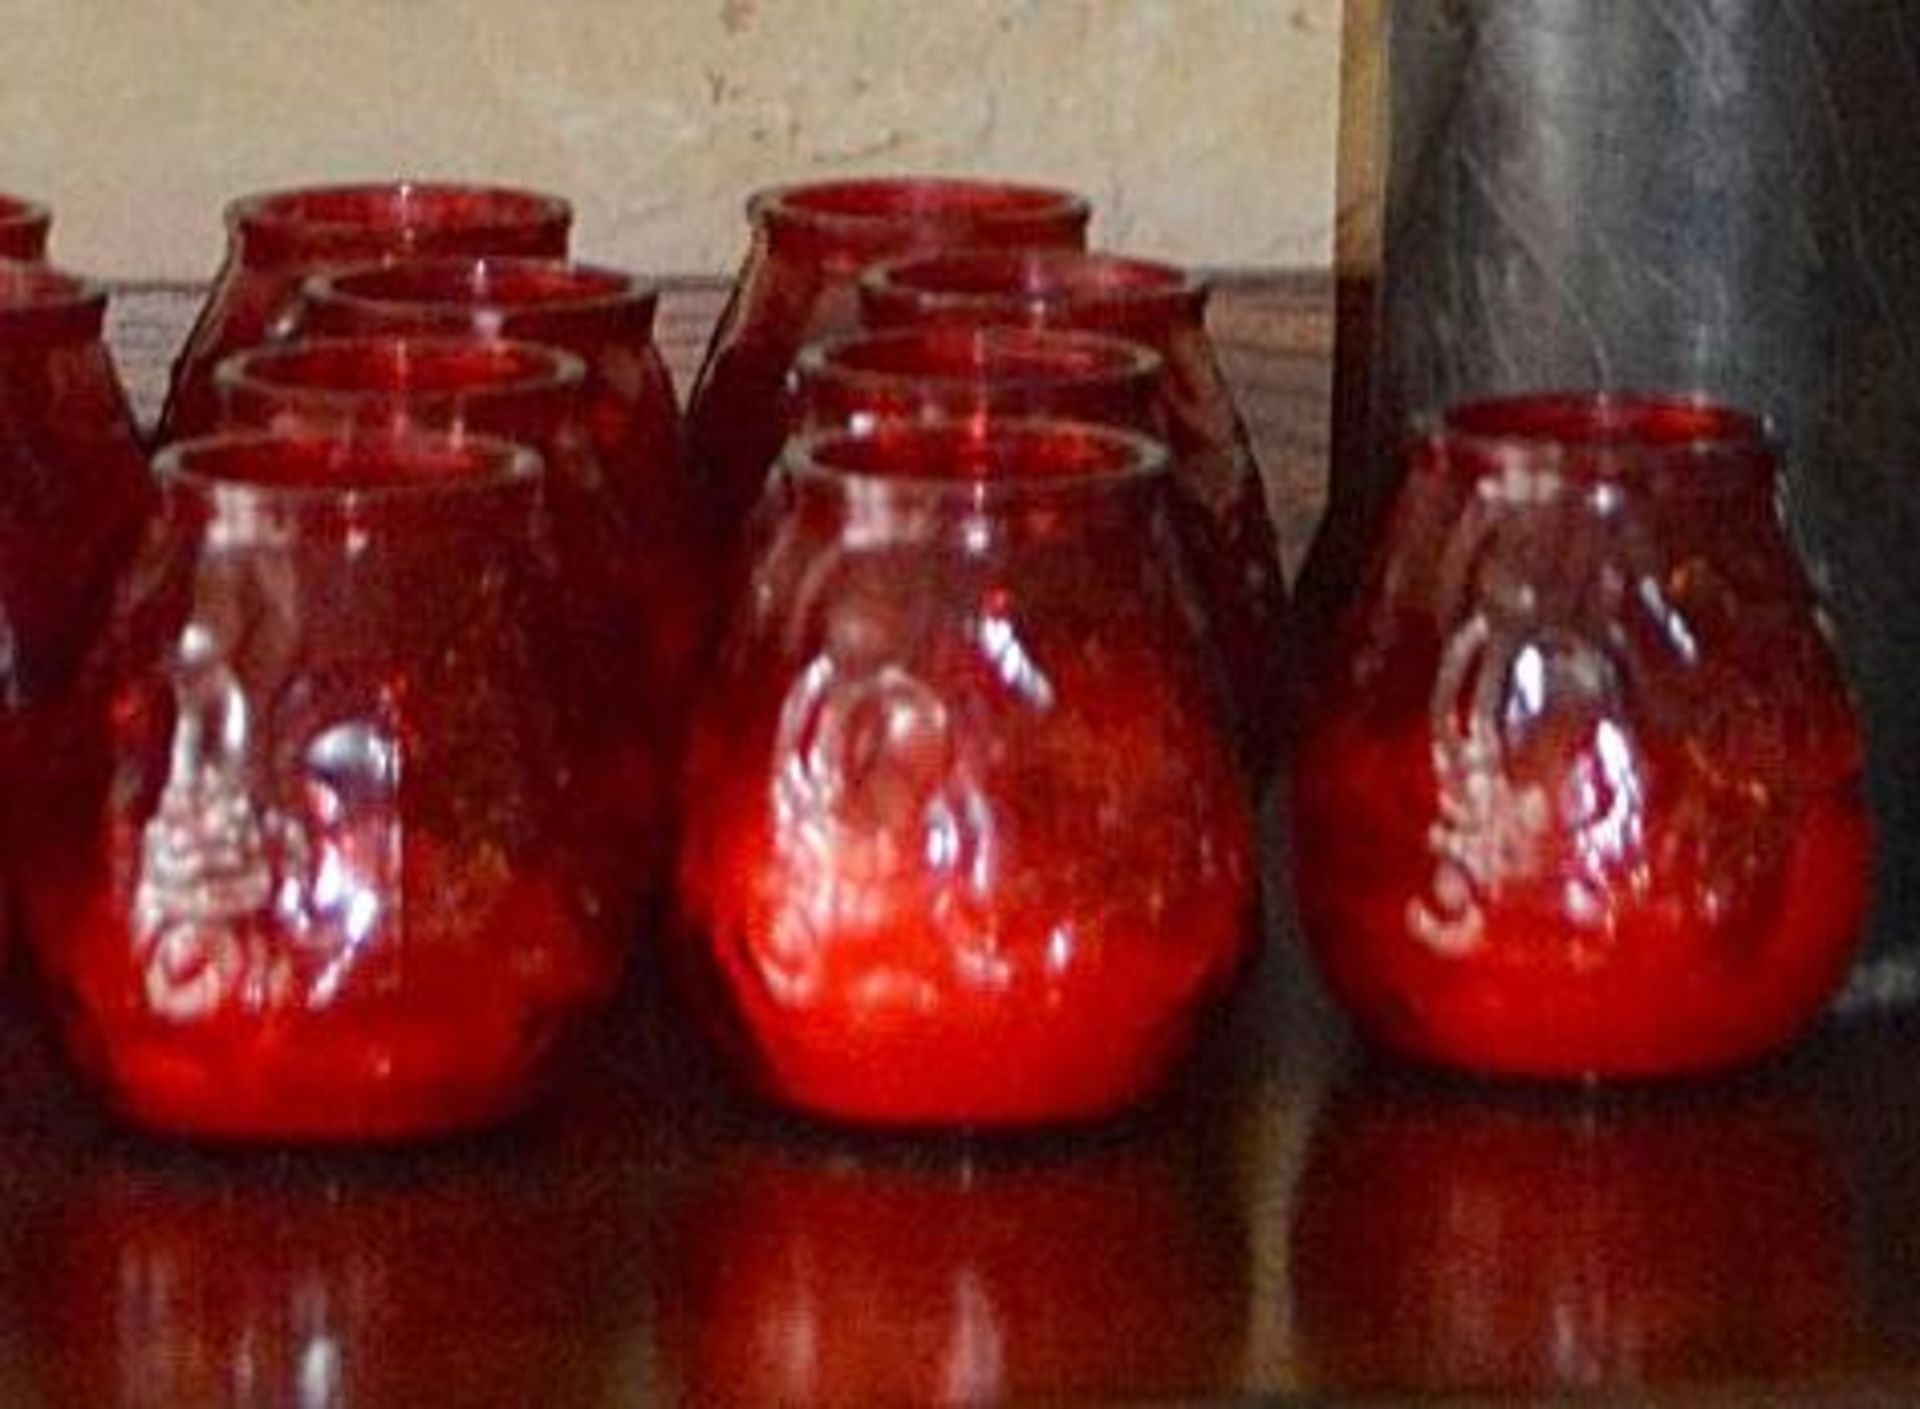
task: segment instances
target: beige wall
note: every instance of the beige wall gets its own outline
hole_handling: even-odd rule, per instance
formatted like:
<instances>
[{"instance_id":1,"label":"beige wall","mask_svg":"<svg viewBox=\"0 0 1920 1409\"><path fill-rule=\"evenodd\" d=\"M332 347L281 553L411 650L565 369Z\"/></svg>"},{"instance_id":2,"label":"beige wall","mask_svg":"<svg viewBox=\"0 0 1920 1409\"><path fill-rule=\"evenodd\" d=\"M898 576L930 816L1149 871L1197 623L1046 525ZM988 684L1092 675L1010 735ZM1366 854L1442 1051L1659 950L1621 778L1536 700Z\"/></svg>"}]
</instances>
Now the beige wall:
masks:
<instances>
[{"instance_id":1,"label":"beige wall","mask_svg":"<svg viewBox=\"0 0 1920 1409\"><path fill-rule=\"evenodd\" d=\"M399 173L481 176L554 188L576 199L580 253L661 273L714 273L732 266L741 242L740 198L753 186L779 180L885 170L1001 173L1074 185L1095 197L1101 243L1213 265L1325 265L1331 253L1340 0L6 0L0 75L0 185L56 204L55 257L76 268L112 277L202 277L218 259L220 202L245 188Z\"/></svg>"}]
</instances>

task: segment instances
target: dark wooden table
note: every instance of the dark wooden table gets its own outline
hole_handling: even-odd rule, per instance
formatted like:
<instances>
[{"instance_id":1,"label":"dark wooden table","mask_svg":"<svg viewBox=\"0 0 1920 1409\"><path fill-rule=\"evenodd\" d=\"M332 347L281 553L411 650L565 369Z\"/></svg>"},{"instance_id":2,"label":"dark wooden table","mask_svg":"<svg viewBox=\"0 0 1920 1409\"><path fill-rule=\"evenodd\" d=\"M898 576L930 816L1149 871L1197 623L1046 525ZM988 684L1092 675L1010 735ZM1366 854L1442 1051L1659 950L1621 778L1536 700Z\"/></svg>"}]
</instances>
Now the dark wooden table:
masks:
<instances>
[{"instance_id":1,"label":"dark wooden table","mask_svg":"<svg viewBox=\"0 0 1920 1409\"><path fill-rule=\"evenodd\" d=\"M1832 1023L1769 1068L1714 1086L1624 1093L1495 1089L1389 1069L1358 1054L1301 969L1283 889L1275 887L1266 956L1178 1089L1161 1107L1109 1132L977 1145L866 1140L803 1127L738 1102L648 985L637 984L578 1082L536 1120L483 1138L407 1151L343 1154L194 1150L116 1131L72 1085L19 997L0 1001L0 1405L595 1405L670 1399L879 1403L961 1399L1503 1398L1595 1391L1707 1404L1920 1402L1920 1020ZM1297 564L1324 462L1328 314L1324 288L1310 279L1230 282L1216 306L1215 332L1253 423ZM113 337L145 407L192 304L181 291L144 290L120 301ZM687 289L668 299L662 337L683 379L714 306L712 291Z\"/></svg>"}]
</instances>

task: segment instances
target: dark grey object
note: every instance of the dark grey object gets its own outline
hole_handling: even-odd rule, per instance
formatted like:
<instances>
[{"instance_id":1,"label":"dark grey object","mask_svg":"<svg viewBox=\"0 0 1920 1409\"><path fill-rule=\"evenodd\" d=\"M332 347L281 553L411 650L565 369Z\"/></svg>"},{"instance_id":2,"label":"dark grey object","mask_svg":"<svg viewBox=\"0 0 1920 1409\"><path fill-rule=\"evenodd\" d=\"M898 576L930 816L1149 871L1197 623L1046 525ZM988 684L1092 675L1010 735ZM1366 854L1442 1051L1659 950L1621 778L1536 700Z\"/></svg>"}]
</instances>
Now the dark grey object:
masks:
<instances>
[{"instance_id":1,"label":"dark grey object","mask_svg":"<svg viewBox=\"0 0 1920 1409\"><path fill-rule=\"evenodd\" d=\"M1883 845L1868 952L1842 1004L1876 1007L1920 998L1920 141L1920 0L1388 0L1386 26L1384 213L1369 395L1345 398L1343 415L1369 418L1342 434L1326 540L1358 541L1395 480L1393 445L1408 417L1458 399L1494 393L1573 388L1695 389L1763 413L1786 451L1790 524L1837 622L1837 639L1868 723L1871 795ZM1305 604L1345 591L1335 553L1315 552L1301 593Z\"/></svg>"}]
</instances>

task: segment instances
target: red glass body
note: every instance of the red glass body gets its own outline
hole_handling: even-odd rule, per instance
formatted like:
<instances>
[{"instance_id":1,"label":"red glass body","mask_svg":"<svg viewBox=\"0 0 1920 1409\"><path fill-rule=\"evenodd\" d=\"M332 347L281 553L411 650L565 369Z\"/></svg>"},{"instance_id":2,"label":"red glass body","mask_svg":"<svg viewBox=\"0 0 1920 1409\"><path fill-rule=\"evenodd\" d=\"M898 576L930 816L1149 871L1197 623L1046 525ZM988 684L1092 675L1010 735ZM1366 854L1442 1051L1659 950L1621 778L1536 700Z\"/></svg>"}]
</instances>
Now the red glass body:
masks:
<instances>
[{"instance_id":1,"label":"red glass body","mask_svg":"<svg viewBox=\"0 0 1920 1409\"><path fill-rule=\"evenodd\" d=\"M585 361L585 428L633 546L625 564L634 592L648 604L646 640L653 674L684 709L709 643L718 577L682 453L680 418L671 377L653 337L658 289L622 271L552 259L452 258L412 259L318 276L307 283L292 323L306 335L466 335L527 341L563 348Z\"/></svg>"},{"instance_id":2,"label":"red glass body","mask_svg":"<svg viewBox=\"0 0 1920 1409\"><path fill-rule=\"evenodd\" d=\"M554 570L541 540L538 458L505 442L411 435L334 438L239 435L186 444L162 457L163 511L87 684L62 785L45 797L26 900L41 967L64 1015L68 1051L119 1112L149 1128L209 1137L291 1141L401 1138L472 1125L510 1114L532 1097L573 1033L612 993L622 953L598 885L615 866L569 790L579 768L555 680Z\"/></svg>"},{"instance_id":3,"label":"red glass body","mask_svg":"<svg viewBox=\"0 0 1920 1409\"><path fill-rule=\"evenodd\" d=\"M1080 330L1128 339L1156 350L1163 360L1162 410L1173 461L1175 522L1229 675L1247 761L1255 777L1265 778L1276 761L1283 682L1285 587L1276 534L1250 442L1214 353L1205 325L1206 284L1178 268L1153 262L1085 252L969 250L889 260L868 270L861 282L862 317L874 327L1003 325Z\"/></svg>"},{"instance_id":4,"label":"red glass body","mask_svg":"<svg viewBox=\"0 0 1920 1409\"><path fill-rule=\"evenodd\" d=\"M309 187L253 194L230 203L225 212L228 240L227 255L173 370L157 436L163 442L204 433L216 423L218 408L212 384L213 367L229 353L268 340L291 309L303 278L325 269L417 254L565 256L571 222L571 206L557 197L527 191L458 184L404 181L378 184Z\"/></svg>"},{"instance_id":5,"label":"red glass body","mask_svg":"<svg viewBox=\"0 0 1920 1409\"><path fill-rule=\"evenodd\" d=\"M1368 1036L1405 1054L1477 1070L1545 1077L1666 1075L1744 1063L1783 1043L1810 1019L1844 973L1858 935L1871 854L1857 725L1810 595L1777 516L1773 451L1749 421L1730 410L1690 400L1564 396L1459 407L1411 449L1408 480L1305 711L1296 766L1295 852L1302 925L1329 984Z\"/></svg>"},{"instance_id":6,"label":"red glass body","mask_svg":"<svg viewBox=\"0 0 1920 1409\"><path fill-rule=\"evenodd\" d=\"M1159 402L1160 360L1140 345L1094 335L1010 328L932 328L846 335L811 344L800 353L795 366L796 424L799 430L866 429L883 422L981 418L1049 417L1109 425L1160 438L1166 433Z\"/></svg>"},{"instance_id":7,"label":"red glass body","mask_svg":"<svg viewBox=\"0 0 1920 1409\"><path fill-rule=\"evenodd\" d=\"M1248 1290L1247 1250L1219 1182L1228 1165L1219 1150L1137 1142L1046 1160L996 1163L964 1159L878 1166L773 1149L743 1148L718 1161L689 1207L676 1213L660 1294L662 1356L673 1393L689 1402L739 1404L906 1404L1167 1399L1205 1396L1232 1382L1243 1350Z\"/></svg>"},{"instance_id":8,"label":"red glass body","mask_svg":"<svg viewBox=\"0 0 1920 1409\"><path fill-rule=\"evenodd\" d=\"M791 426L788 375L802 346L819 338L857 330L856 280L863 267L882 258L945 248L1042 246L1083 247L1090 206L1077 194L1045 188L934 178L896 178L808 184L760 191L748 203L754 241L734 284L732 297L713 334L689 403L689 454L719 532L731 535L745 522Z\"/></svg>"},{"instance_id":9,"label":"red glass body","mask_svg":"<svg viewBox=\"0 0 1920 1409\"><path fill-rule=\"evenodd\" d=\"M41 265L0 260L0 635L7 641L0 673L0 775L8 798L0 808L10 854L37 819L24 797L45 766L80 663L107 620L115 585L153 508L155 497L127 402L101 334L108 300L104 290Z\"/></svg>"},{"instance_id":10,"label":"red glass body","mask_svg":"<svg viewBox=\"0 0 1920 1409\"><path fill-rule=\"evenodd\" d=\"M44 204L0 193L0 258L25 261L39 261L44 259L51 226L51 212Z\"/></svg>"},{"instance_id":11,"label":"red glass body","mask_svg":"<svg viewBox=\"0 0 1920 1409\"><path fill-rule=\"evenodd\" d=\"M1156 449L1137 437L1071 422L946 423L811 437L790 449L769 501L752 570L691 738L679 895L744 1075L771 1099L838 1120L891 1125L992 1126L1094 1119L1151 1096L1186 1049L1195 1024L1242 957L1250 902L1249 821L1206 645L1185 607Z\"/></svg>"},{"instance_id":12,"label":"red glass body","mask_svg":"<svg viewBox=\"0 0 1920 1409\"><path fill-rule=\"evenodd\" d=\"M668 646L655 640L656 605L618 502L586 434L585 365L573 354L545 345L467 337L366 336L283 343L239 353L219 364L215 376L224 426L303 433L401 429L477 432L517 441L540 452L545 466L544 509L560 571L567 646L563 680L585 762L577 796L582 815L597 818L609 841L618 837L619 874L606 879L605 894L619 898L615 925L629 928L659 891L667 858L669 770L683 723L690 683L664 673Z\"/></svg>"},{"instance_id":13,"label":"red glass body","mask_svg":"<svg viewBox=\"0 0 1920 1409\"><path fill-rule=\"evenodd\" d=\"M99 624L115 577L154 503L154 492L133 429L131 413L102 336L108 297L103 289L42 265L0 260L0 466L0 608L6 615L5 696L16 705L44 700L67 682Z\"/></svg>"},{"instance_id":14,"label":"red glass body","mask_svg":"<svg viewBox=\"0 0 1920 1409\"><path fill-rule=\"evenodd\" d=\"M1813 1374L1848 1360L1849 1343L1863 1331L1865 1291L1856 1264L1861 1231L1853 1191L1804 1094L1787 1088L1718 1090L1689 1099L1594 1100L1576 1092L1490 1093L1373 1076L1336 1095L1320 1117L1295 1196L1291 1258L1298 1341L1312 1393L1369 1397L1614 1395L1635 1399L1661 1387Z\"/></svg>"}]
</instances>

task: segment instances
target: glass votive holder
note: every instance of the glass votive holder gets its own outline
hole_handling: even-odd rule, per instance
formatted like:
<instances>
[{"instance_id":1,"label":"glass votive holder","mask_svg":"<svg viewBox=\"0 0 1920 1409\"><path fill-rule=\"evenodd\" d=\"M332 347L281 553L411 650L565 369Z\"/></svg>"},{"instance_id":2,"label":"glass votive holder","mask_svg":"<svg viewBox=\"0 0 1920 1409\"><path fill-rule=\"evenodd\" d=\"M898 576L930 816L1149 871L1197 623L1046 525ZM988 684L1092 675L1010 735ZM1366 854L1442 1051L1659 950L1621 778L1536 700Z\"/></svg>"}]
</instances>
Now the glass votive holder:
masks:
<instances>
[{"instance_id":1,"label":"glass votive holder","mask_svg":"<svg viewBox=\"0 0 1920 1409\"><path fill-rule=\"evenodd\" d=\"M1782 1045L1811 1019L1845 974L1859 936L1872 853L1859 730L1811 592L1778 517L1776 453L1757 425L1734 409L1693 398L1575 393L1474 403L1452 409L1410 444L1406 480L1306 701L1295 766L1294 853L1302 929L1333 992L1369 1038L1404 1055L1474 1071L1539 1078L1655 1077L1742 1065Z\"/></svg>"},{"instance_id":2,"label":"glass votive holder","mask_svg":"<svg viewBox=\"0 0 1920 1409\"><path fill-rule=\"evenodd\" d=\"M231 202L225 212L228 240L225 260L173 369L158 431L161 443L203 433L216 423L217 406L211 382L213 367L230 352L268 340L291 309L302 279L323 269L407 256L432 254L561 256L566 253L572 216L570 204L557 197L531 191L455 183L399 181L384 183L305 187L253 194Z\"/></svg>"},{"instance_id":3,"label":"glass votive holder","mask_svg":"<svg viewBox=\"0 0 1920 1409\"><path fill-rule=\"evenodd\" d=\"M103 336L108 297L105 288L42 264L0 260L0 488L0 609L5 615L5 695L14 706L44 701L68 684L107 610L116 575L133 548L155 498L128 404Z\"/></svg>"},{"instance_id":4,"label":"glass votive holder","mask_svg":"<svg viewBox=\"0 0 1920 1409\"><path fill-rule=\"evenodd\" d=\"M0 881L15 871L22 839L40 824L30 797L58 751L75 676L107 619L116 586L155 503L153 490L127 401L102 335L108 297L104 288L41 264L0 259L0 640L0 856Z\"/></svg>"},{"instance_id":5,"label":"glass votive holder","mask_svg":"<svg viewBox=\"0 0 1920 1409\"><path fill-rule=\"evenodd\" d=\"M892 424L797 438L769 488L752 565L691 733L678 893L696 992L747 1082L772 1101L836 1121L901 1127L1028 1126L1099 1119L1152 1097L1185 1054L1198 1023L1247 953L1253 897L1249 811L1205 640L1186 610L1166 506L1165 456L1151 441L1070 421Z\"/></svg>"},{"instance_id":6,"label":"glass votive holder","mask_svg":"<svg viewBox=\"0 0 1920 1409\"><path fill-rule=\"evenodd\" d=\"M659 289L623 271L557 259L454 257L406 260L321 274L308 281L291 324L303 335L469 335L540 343L568 350L585 361L584 427L632 546L624 565L649 610L646 643L655 676L683 696L691 690L711 640L717 585L716 561L687 473L673 381L653 336Z\"/></svg>"},{"instance_id":7,"label":"glass votive holder","mask_svg":"<svg viewBox=\"0 0 1920 1409\"><path fill-rule=\"evenodd\" d=\"M39 261L45 258L52 217L50 208L42 203L0 192L0 258L27 261Z\"/></svg>"},{"instance_id":8,"label":"glass votive holder","mask_svg":"<svg viewBox=\"0 0 1920 1409\"><path fill-rule=\"evenodd\" d=\"M860 288L862 316L871 327L1001 325L1086 331L1124 338L1156 350L1163 362L1163 413L1171 452L1175 519L1231 679L1244 745L1256 779L1271 774L1281 740L1285 659L1286 590L1276 531L1252 445L1208 335L1205 318L1209 288L1199 276L1165 263L1080 250L950 250L884 261L865 271Z\"/></svg>"},{"instance_id":9,"label":"glass votive holder","mask_svg":"<svg viewBox=\"0 0 1920 1409\"><path fill-rule=\"evenodd\" d=\"M656 286L619 270L563 260L485 257L416 258L319 274L306 283L291 324L301 335L464 335L547 344L578 355L586 363L587 424L598 456L635 531L644 531L665 513L686 518L679 419L672 379L653 336L659 294Z\"/></svg>"},{"instance_id":10,"label":"glass votive holder","mask_svg":"<svg viewBox=\"0 0 1920 1409\"><path fill-rule=\"evenodd\" d=\"M43 806L25 894L32 940L75 1064L123 1117L149 1129L217 1139L282 1142L394 1140L501 1120L533 1100L581 1026L613 993L624 944L604 923L595 883L605 869L569 816L578 763L554 664L552 566L541 544L539 458L493 439L400 434L308 436L241 433L181 444L159 457L162 511L87 682L81 753Z\"/></svg>"},{"instance_id":11,"label":"glass votive holder","mask_svg":"<svg viewBox=\"0 0 1920 1409\"><path fill-rule=\"evenodd\" d=\"M565 632L560 681L578 735L582 766L576 789L576 819L600 836L595 850L610 866L598 889L612 924L629 929L659 892L667 862L670 761L687 711L691 682L662 673L665 648L653 637L657 605L633 565L634 548L586 431L585 365L577 355L546 345L472 337L372 335L279 343L235 353L214 373L225 427L313 434L406 429L476 433L517 441L538 451L544 464L543 507L561 590L560 616Z\"/></svg>"},{"instance_id":12,"label":"glass votive holder","mask_svg":"<svg viewBox=\"0 0 1920 1409\"><path fill-rule=\"evenodd\" d=\"M792 426L788 379L795 358L806 342L859 328L855 283L863 267L883 258L946 248L1039 246L1081 248L1091 211L1085 198L1065 190L1007 183L928 177L899 177L811 183L761 190L747 203L754 241L735 279L732 296L713 333L689 402L688 439L693 468L719 532L731 535L744 523Z\"/></svg>"}]
</instances>

